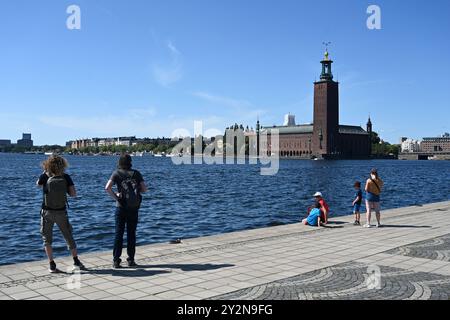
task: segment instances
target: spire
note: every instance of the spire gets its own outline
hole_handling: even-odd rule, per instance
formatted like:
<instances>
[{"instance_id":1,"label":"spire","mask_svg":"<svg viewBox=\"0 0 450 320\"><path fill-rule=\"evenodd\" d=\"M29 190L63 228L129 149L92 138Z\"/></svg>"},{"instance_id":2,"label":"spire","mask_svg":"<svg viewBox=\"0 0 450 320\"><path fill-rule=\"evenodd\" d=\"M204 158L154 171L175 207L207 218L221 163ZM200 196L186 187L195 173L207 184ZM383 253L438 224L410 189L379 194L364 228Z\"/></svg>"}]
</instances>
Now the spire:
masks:
<instances>
[{"instance_id":1,"label":"spire","mask_svg":"<svg viewBox=\"0 0 450 320\"><path fill-rule=\"evenodd\" d=\"M367 124L367 132L372 133L372 130L373 128L371 120L370 115L369 116Z\"/></svg>"},{"instance_id":2,"label":"spire","mask_svg":"<svg viewBox=\"0 0 450 320\"><path fill-rule=\"evenodd\" d=\"M322 72L320 78L321 80L328 81L332 81L333 79L333 75L331 70L331 66L333 62L334 61L330 60L328 49L328 46L332 43L330 42L325 42L323 43L326 47L326 50L324 55L324 59L321 61L322 67Z\"/></svg>"}]
</instances>

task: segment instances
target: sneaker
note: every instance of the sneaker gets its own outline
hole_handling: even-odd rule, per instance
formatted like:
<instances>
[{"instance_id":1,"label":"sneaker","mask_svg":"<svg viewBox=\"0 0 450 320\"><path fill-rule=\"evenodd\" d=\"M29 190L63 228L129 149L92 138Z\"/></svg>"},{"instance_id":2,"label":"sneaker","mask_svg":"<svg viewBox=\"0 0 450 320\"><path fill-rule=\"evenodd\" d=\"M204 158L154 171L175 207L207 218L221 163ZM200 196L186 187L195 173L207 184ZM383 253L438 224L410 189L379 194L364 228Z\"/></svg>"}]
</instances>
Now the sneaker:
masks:
<instances>
[{"instance_id":1,"label":"sneaker","mask_svg":"<svg viewBox=\"0 0 450 320\"><path fill-rule=\"evenodd\" d=\"M57 273L58 271L57 266L56 268L56 263L53 261L52 260L49 264L49 269L48 269L50 273Z\"/></svg>"},{"instance_id":2,"label":"sneaker","mask_svg":"<svg viewBox=\"0 0 450 320\"><path fill-rule=\"evenodd\" d=\"M359 221L355 221L353 225L357 226L361 224L360 223Z\"/></svg>"},{"instance_id":3,"label":"sneaker","mask_svg":"<svg viewBox=\"0 0 450 320\"><path fill-rule=\"evenodd\" d=\"M138 266L134 260L128 259L127 258L127 263L128 267L136 267Z\"/></svg>"},{"instance_id":4,"label":"sneaker","mask_svg":"<svg viewBox=\"0 0 450 320\"><path fill-rule=\"evenodd\" d=\"M76 257L75 259L74 257L74 270L77 269L81 270L82 271L86 271L87 269L80 260Z\"/></svg>"},{"instance_id":5,"label":"sneaker","mask_svg":"<svg viewBox=\"0 0 450 320\"><path fill-rule=\"evenodd\" d=\"M379 223L377 223L376 227L379 228L381 228L383 226Z\"/></svg>"},{"instance_id":6,"label":"sneaker","mask_svg":"<svg viewBox=\"0 0 450 320\"><path fill-rule=\"evenodd\" d=\"M371 228L371 225L370 224L366 224L365 223L364 228Z\"/></svg>"},{"instance_id":7,"label":"sneaker","mask_svg":"<svg viewBox=\"0 0 450 320\"><path fill-rule=\"evenodd\" d=\"M121 261L120 259L113 262L113 267L114 269L118 269L121 268Z\"/></svg>"}]
</instances>

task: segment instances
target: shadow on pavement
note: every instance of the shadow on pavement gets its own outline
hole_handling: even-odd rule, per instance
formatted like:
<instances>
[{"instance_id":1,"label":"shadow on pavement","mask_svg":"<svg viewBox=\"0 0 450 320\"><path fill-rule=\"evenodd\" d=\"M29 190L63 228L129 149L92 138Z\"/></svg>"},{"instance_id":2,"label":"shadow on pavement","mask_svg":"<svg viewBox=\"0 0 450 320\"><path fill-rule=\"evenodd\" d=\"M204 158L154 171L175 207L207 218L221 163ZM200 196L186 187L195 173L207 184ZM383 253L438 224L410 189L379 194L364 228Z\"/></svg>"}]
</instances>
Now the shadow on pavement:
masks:
<instances>
[{"instance_id":1,"label":"shadow on pavement","mask_svg":"<svg viewBox=\"0 0 450 320\"><path fill-rule=\"evenodd\" d=\"M382 223L381 228L432 228L432 226L425 226L409 225L387 225L383 224Z\"/></svg>"},{"instance_id":2,"label":"shadow on pavement","mask_svg":"<svg viewBox=\"0 0 450 320\"><path fill-rule=\"evenodd\" d=\"M232 267L235 265L229 264L216 264L218 265L210 264L156 264L154 265L139 265L135 267L125 267L118 269L101 269L97 270L93 269L88 269L87 273L99 275L108 275L124 277L145 277L154 276L160 274L164 274L173 272L170 270L147 270L156 268L163 269L179 269L183 271L201 271L214 270L222 268Z\"/></svg>"},{"instance_id":3,"label":"shadow on pavement","mask_svg":"<svg viewBox=\"0 0 450 320\"><path fill-rule=\"evenodd\" d=\"M330 223L327 224L322 226L322 228L334 229L343 228L345 227L341 225L330 225Z\"/></svg>"},{"instance_id":4,"label":"shadow on pavement","mask_svg":"<svg viewBox=\"0 0 450 320\"><path fill-rule=\"evenodd\" d=\"M215 270L223 268L233 267L235 265L231 264L161 264L157 265L139 265L138 268L160 268L179 269L183 271L200 271Z\"/></svg>"},{"instance_id":5,"label":"shadow on pavement","mask_svg":"<svg viewBox=\"0 0 450 320\"><path fill-rule=\"evenodd\" d=\"M86 272L90 274L103 275L109 275L121 277L144 277L155 276L159 274L162 274L171 273L171 271L165 270L148 270L142 269L138 267L139 268L135 268L107 269L102 269L100 270L90 269Z\"/></svg>"},{"instance_id":6,"label":"shadow on pavement","mask_svg":"<svg viewBox=\"0 0 450 320\"><path fill-rule=\"evenodd\" d=\"M328 223L326 224L331 225L339 225L346 224L349 222L339 221L328 221Z\"/></svg>"}]
</instances>

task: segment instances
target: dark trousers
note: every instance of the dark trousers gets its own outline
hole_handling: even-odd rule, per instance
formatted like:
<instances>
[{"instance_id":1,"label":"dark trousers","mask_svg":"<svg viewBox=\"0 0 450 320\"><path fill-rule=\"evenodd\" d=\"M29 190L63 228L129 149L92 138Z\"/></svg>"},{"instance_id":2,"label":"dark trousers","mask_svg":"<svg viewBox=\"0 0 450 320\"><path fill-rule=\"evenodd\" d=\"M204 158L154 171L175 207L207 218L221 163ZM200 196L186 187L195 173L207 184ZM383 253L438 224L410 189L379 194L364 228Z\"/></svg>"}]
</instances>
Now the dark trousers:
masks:
<instances>
[{"instance_id":1,"label":"dark trousers","mask_svg":"<svg viewBox=\"0 0 450 320\"><path fill-rule=\"evenodd\" d=\"M119 261L122 254L123 244L123 238L126 226L127 234L127 252L129 260L134 260L135 256L136 246L136 232L138 220L138 210L128 210L121 208L116 208L115 217L115 236L114 247L113 251L114 261Z\"/></svg>"}]
</instances>

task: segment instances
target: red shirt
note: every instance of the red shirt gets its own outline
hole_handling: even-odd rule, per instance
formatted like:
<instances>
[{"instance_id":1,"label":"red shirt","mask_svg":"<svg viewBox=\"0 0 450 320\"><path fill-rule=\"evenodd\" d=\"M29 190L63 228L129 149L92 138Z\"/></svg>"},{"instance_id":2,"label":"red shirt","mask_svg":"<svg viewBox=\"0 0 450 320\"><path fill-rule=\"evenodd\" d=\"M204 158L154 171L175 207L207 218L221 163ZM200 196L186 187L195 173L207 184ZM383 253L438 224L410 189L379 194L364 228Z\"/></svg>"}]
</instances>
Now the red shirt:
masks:
<instances>
[{"instance_id":1,"label":"red shirt","mask_svg":"<svg viewBox=\"0 0 450 320\"><path fill-rule=\"evenodd\" d=\"M324 199L321 199L318 201L321 206L321 211L323 216L324 214L325 213L323 209L325 209L328 215L329 211L329 207L327 203L326 203Z\"/></svg>"}]
</instances>

